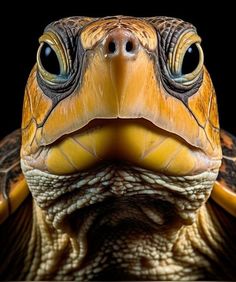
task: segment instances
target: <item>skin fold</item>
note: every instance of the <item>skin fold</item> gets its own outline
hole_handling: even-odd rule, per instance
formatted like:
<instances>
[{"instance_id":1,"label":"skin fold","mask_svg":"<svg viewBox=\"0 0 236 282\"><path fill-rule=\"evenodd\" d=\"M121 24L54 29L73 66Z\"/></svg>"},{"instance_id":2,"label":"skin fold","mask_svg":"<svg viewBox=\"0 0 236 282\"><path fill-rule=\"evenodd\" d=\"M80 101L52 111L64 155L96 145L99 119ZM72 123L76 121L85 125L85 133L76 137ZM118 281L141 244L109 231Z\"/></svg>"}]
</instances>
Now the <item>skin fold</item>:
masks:
<instances>
[{"instance_id":1,"label":"skin fold","mask_svg":"<svg viewBox=\"0 0 236 282\"><path fill-rule=\"evenodd\" d=\"M229 202L218 199L226 199L219 186L214 191L217 204L210 198L222 161L222 154L216 95L210 76L205 67L201 40L194 26L179 19L164 17L140 18L118 16L102 18L70 17L49 24L40 38L36 63L31 72L26 86L23 106L21 158L21 168L32 197L19 211L28 223L24 230L29 235L27 244L22 242L22 263L15 262L15 272L4 277L19 280L208 280L234 279L236 275L234 264L236 258L234 205L235 197L233 191L229 208L219 207ZM25 211L30 204L31 213ZM11 220L17 222L19 216ZM8 273L8 265L3 272Z\"/></svg>"}]
</instances>

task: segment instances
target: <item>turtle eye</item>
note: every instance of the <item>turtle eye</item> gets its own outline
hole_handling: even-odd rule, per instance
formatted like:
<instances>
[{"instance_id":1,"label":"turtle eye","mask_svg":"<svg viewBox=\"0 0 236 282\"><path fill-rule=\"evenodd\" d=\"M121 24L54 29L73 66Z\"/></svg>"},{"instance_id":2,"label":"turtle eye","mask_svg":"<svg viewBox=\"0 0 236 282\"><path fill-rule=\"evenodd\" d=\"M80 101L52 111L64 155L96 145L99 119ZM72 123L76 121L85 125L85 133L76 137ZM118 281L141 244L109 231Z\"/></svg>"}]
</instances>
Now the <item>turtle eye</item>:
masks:
<instances>
[{"instance_id":1,"label":"turtle eye","mask_svg":"<svg viewBox=\"0 0 236 282\"><path fill-rule=\"evenodd\" d=\"M41 63L43 68L49 73L56 75L60 75L60 73L61 73L59 60L56 54L56 53L49 44L45 43L43 43L42 47L39 54Z\"/></svg>"},{"instance_id":2,"label":"turtle eye","mask_svg":"<svg viewBox=\"0 0 236 282\"><path fill-rule=\"evenodd\" d=\"M191 73L196 69L199 63L199 56L200 58L199 50L196 44L192 44L186 51L183 58L181 73L183 75L187 75L185 74Z\"/></svg>"},{"instance_id":3,"label":"turtle eye","mask_svg":"<svg viewBox=\"0 0 236 282\"><path fill-rule=\"evenodd\" d=\"M170 52L168 62L169 69L171 78L176 82L186 85L192 84L199 77L202 72L204 58L202 49L200 44L201 40L199 36L193 31L188 31L180 36L172 52Z\"/></svg>"},{"instance_id":4,"label":"turtle eye","mask_svg":"<svg viewBox=\"0 0 236 282\"><path fill-rule=\"evenodd\" d=\"M38 69L39 73L44 80L51 84L59 83L64 82L68 79L69 73L69 60L65 49L63 44L59 38L54 33L49 31L39 38L40 45L37 54L37 61Z\"/></svg>"}]
</instances>

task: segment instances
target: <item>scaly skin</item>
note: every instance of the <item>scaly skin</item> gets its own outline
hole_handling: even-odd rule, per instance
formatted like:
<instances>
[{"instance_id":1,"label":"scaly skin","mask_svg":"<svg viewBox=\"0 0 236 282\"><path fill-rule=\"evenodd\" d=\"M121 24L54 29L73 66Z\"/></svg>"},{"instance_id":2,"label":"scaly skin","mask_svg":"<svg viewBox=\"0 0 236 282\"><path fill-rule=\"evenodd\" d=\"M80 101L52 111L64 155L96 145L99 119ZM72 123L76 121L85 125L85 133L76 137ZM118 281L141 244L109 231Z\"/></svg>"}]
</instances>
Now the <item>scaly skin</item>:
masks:
<instances>
[{"instance_id":1,"label":"scaly skin","mask_svg":"<svg viewBox=\"0 0 236 282\"><path fill-rule=\"evenodd\" d=\"M101 280L105 279L162 280L180 280L233 279L233 261L229 259L235 257L235 249L231 248L229 237L212 211L211 204L202 205L203 197L200 196L210 178L206 173L202 178L201 185L196 180L184 179L184 186L181 190L181 179L175 179L175 184L168 193L168 178L160 179L153 174L136 168L136 174L132 173L133 169L118 169L114 172L110 169L98 171L96 175L85 173L79 177L81 181L68 177L64 184L57 180L58 176L50 176L51 187L55 188L53 192L47 191L47 182L43 173L35 177L36 172L29 170L26 174L27 180L30 185L32 193L38 204L34 205L34 223L23 275L19 278L29 280ZM160 189L159 184L165 182L166 190ZM186 190L193 196L188 201ZM68 198L67 192L74 194ZM173 184L173 180L169 179L169 183ZM110 191L104 188L110 186ZM164 198L166 202L158 200ZM182 205L178 206L182 198ZM37 186L38 181L41 185Z\"/></svg>"},{"instance_id":2,"label":"scaly skin","mask_svg":"<svg viewBox=\"0 0 236 282\"><path fill-rule=\"evenodd\" d=\"M217 259L219 250L224 254L224 246L225 242L216 225L204 206L198 210L205 199L203 192L209 195L208 182L214 182L215 175L207 173L201 176L187 179L181 178L161 177L142 169L122 168L103 168L97 171L96 176L89 171L76 177L68 176L63 185L60 176L46 175L27 168L22 164L33 195L37 202L34 214L34 224L33 234L30 245L38 247L35 253L29 248L28 261L33 262L26 279L35 280L51 279L66 280L80 279L84 280L99 279L109 276L109 272L118 273L116 279L151 279L160 280L185 279L189 280L213 278L216 273L216 265L223 263ZM48 190L49 181L54 189Z\"/></svg>"}]
</instances>

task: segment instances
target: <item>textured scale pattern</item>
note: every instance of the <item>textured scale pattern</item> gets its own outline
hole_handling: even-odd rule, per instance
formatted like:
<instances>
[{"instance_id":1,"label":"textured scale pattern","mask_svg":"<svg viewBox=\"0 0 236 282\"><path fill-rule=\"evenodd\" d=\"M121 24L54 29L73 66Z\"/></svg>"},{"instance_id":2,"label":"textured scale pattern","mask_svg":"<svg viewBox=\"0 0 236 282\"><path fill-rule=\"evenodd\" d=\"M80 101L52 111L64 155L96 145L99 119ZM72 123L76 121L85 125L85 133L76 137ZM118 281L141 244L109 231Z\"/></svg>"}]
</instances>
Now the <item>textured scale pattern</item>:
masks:
<instances>
[{"instance_id":1,"label":"textured scale pattern","mask_svg":"<svg viewBox=\"0 0 236 282\"><path fill-rule=\"evenodd\" d=\"M64 179L60 176L51 176L35 171L28 171L27 178L33 194L40 206L46 213L46 221L40 223L41 232L48 228L45 222L52 222L54 228L58 230L67 230L72 238L79 236L79 241L75 240L71 246L68 242L68 237L62 238L61 231L52 234L60 237L60 251L54 249L52 245L53 241L48 242L43 238L42 245L47 247L48 252L45 252L45 248L40 248L37 254L44 258L43 266L31 252L27 260L34 261L34 267L26 278L30 280L41 280L45 278L51 280L97 280L110 279L111 272L116 278L132 280L143 279L174 280L186 277L191 280L216 277L210 273L211 264L205 257L209 255L213 257L219 245L212 240L206 244L203 239L209 231L204 227L204 222L209 221L208 226L212 224L210 215L203 209L196 223L192 225L186 230L174 235L167 226L180 226L182 221L188 224L193 220L193 213L204 198L202 193L208 193L200 183L207 185L210 180L207 174L187 179L179 177L160 177L142 169L110 167L104 168L100 167L92 173L84 172L77 176L77 181L71 175ZM64 262L55 274L54 267L48 265L48 273L45 277L42 269L48 257L56 257L54 264L58 260ZM213 227L210 232L213 238L217 236ZM54 187L53 191L48 190L49 183ZM198 232L197 224L201 225L202 231ZM184 182L184 189L178 186ZM31 245L36 243L33 236ZM164 185L165 189L157 189ZM30 168L24 167L25 172ZM80 232L77 234L78 225ZM172 208L173 203L176 208ZM216 264L220 263L216 260Z\"/></svg>"},{"instance_id":2,"label":"textured scale pattern","mask_svg":"<svg viewBox=\"0 0 236 282\"><path fill-rule=\"evenodd\" d=\"M196 30L194 26L191 24L180 19L173 18L167 17L155 17L151 18L147 18L147 20L153 24L157 29L160 36L161 41L161 45L166 54L173 51L173 49L178 38L181 33L187 29L189 30L191 29Z\"/></svg>"}]
</instances>

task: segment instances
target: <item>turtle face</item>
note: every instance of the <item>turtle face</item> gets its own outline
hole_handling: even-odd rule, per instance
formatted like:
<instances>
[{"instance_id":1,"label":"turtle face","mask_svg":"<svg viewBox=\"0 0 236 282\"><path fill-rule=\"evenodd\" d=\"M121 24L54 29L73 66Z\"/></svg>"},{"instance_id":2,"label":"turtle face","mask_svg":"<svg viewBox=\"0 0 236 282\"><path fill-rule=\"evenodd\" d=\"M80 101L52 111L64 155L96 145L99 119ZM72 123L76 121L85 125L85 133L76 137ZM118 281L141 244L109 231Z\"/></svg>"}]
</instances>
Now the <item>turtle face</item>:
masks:
<instances>
[{"instance_id":1,"label":"turtle face","mask_svg":"<svg viewBox=\"0 0 236 282\"><path fill-rule=\"evenodd\" d=\"M22 158L34 167L46 172L60 175L69 174L88 169L104 161L117 160L169 175L195 175L207 170L215 170L220 166L221 152L219 138L219 128L215 95L211 80L203 64L203 54L200 44L201 40L192 25L178 20L166 19L167 25L163 24L163 19L153 18L147 20L122 17L116 17L96 20L81 18L65 19L48 26L39 40L40 44L37 56L37 64L33 69L28 82L25 95L22 127L23 131Z\"/></svg>"},{"instance_id":2,"label":"turtle face","mask_svg":"<svg viewBox=\"0 0 236 282\"><path fill-rule=\"evenodd\" d=\"M23 111L21 156L23 169L34 197L41 207L47 207L52 198L46 203L40 195L49 193L48 191L71 179L74 184L88 178L88 183L95 179L92 186L104 189L111 195L136 194L138 187L142 187L142 194L159 193L161 199L170 201L175 209L184 210L183 206L190 206L191 212L197 210L208 197L217 174L221 161L218 117L215 93L209 74L203 64L203 52L200 45L201 41L193 25L177 19L160 17L141 19L120 16L98 19L75 17L60 20L49 25L39 40L40 44L37 55L37 63L31 73L26 87ZM37 174L42 190L35 192ZM172 200L181 195L187 202ZM135 170L136 177L124 177ZM50 180L58 182L51 189L49 184ZM158 189L164 186L169 192ZM175 195L171 195L170 189L175 190ZM165 196L161 193L170 193ZM60 195L64 192L61 188Z\"/></svg>"}]
</instances>

